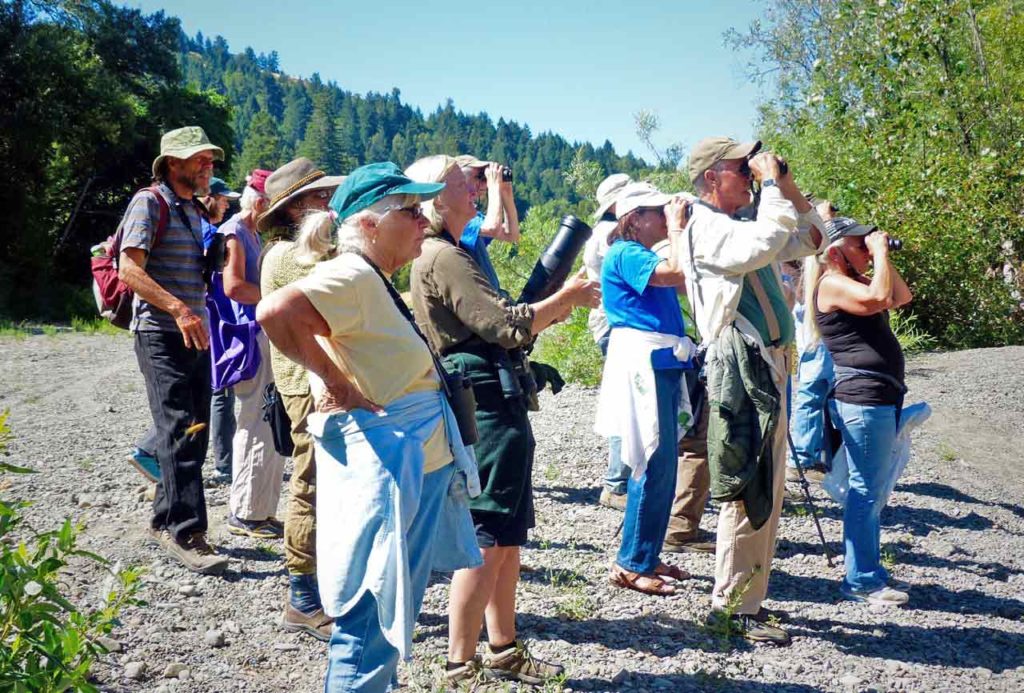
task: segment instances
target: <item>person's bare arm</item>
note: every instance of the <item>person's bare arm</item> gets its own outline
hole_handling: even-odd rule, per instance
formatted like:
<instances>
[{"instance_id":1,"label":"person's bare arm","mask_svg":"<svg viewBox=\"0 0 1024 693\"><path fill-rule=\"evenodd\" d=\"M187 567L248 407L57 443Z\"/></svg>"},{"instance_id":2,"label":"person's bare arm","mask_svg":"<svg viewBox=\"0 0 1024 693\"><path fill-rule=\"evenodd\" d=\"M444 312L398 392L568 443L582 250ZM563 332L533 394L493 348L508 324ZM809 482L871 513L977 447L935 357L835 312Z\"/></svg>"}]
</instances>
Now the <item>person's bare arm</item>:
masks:
<instances>
[{"instance_id":1,"label":"person's bare arm","mask_svg":"<svg viewBox=\"0 0 1024 693\"><path fill-rule=\"evenodd\" d=\"M488 204L484 219L481 224L480 235L511 243L517 243L520 238L520 231L518 215L515 205L512 183L502 180L501 165L493 162L485 172L488 190Z\"/></svg>"},{"instance_id":2,"label":"person's bare arm","mask_svg":"<svg viewBox=\"0 0 1024 693\"><path fill-rule=\"evenodd\" d=\"M893 265L891 269L893 285L893 307L898 308L908 304L912 301L913 297L912 293L905 281Z\"/></svg>"},{"instance_id":3,"label":"person's bare arm","mask_svg":"<svg viewBox=\"0 0 1024 693\"><path fill-rule=\"evenodd\" d=\"M658 264L648 281L648 286L663 287L684 287L686 278L679 260L682 242L683 232L689 220L689 202L681 197L676 197L664 208L668 229L669 251L668 258Z\"/></svg>"},{"instance_id":4,"label":"person's bare arm","mask_svg":"<svg viewBox=\"0 0 1024 693\"><path fill-rule=\"evenodd\" d=\"M261 295L260 287L256 284L245 280L245 273L246 261L245 248L236 236L228 236L226 240L226 260L223 275L224 291L226 296L240 304L253 305L259 302Z\"/></svg>"},{"instance_id":5,"label":"person's bare arm","mask_svg":"<svg viewBox=\"0 0 1024 693\"><path fill-rule=\"evenodd\" d=\"M174 317L178 328L181 331L186 348L207 349L209 345L209 336L200 316L196 315L188 306L157 283L144 269L148 258L147 252L141 248L123 248L118 259L118 276L139 298Z\"/></svg>"},{"instance_id":6,"label":"person's bare arm","mask_svg":"<svg viewBox=\"0 0 1024 693\"><path fill-rule=\"evenodd\" d=\"M812 210L812 206L796 185L791 168L788 168L785 174L781 173L778 157L769 152L762 152L751 159L749 163L752 173L759 182L768 179L774 179L782 195L793 204L799 214L804 214ZM816 226L812 226L810 231L812 239L815 245L820 245L822 239L821 232Z\"/></svg>"},{"instance_id":7,"label":"person's bare arm","mask_svg":"<svg viewBox=\"0 0 1024 693\"><path fill-rule=\"evenodd\" d=\"M888 237L883 233L876 232L869 235L866 242L874 260L874 273L869 283L865 284L850 277L838 275L828 275L821 281L818 291L818 306L824 312L839 310L858 316L870 316L894 307L893 292L893 269L888 257Z\"/></svg>"},{"instance_id":8,"label":"person's bare arm","mask_svg":"<svg viewBox=\"0 0 1024 693\"><path fill-rule=\"evenodd\" d=\"M378 412L381 407L366 398L346 374L332 361L316 339L316 336L330 337L330 329L327 323L302 291L293 286L285 286L261 300L257 306L257 320L271 341L283 354L319 377L326 387L324 395L317 403L317 410L325 412L360 408Z\"/></svg>"}]
</instances>

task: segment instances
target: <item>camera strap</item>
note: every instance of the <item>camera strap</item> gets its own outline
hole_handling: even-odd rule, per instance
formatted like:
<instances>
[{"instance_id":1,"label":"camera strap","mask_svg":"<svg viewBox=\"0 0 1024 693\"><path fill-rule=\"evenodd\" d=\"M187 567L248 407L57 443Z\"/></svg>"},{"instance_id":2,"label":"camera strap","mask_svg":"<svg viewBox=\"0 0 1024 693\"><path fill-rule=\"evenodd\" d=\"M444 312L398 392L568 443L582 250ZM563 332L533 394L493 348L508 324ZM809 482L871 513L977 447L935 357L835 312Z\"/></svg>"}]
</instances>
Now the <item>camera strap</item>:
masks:
<instances>
[{"instance_id":1,"label":"camera strap","mask_svg":"<svg viewBox=\"0 0 1024 693\"><path fill-rule=\"evenodd\" d=\"M450 399L452 395L446 376L446 370L438 357L431 348L428 340L419 327L411 311L393 285L374 262L363 253L355 253L365 261L374 271L383 283L396 308L409 323L414 331L423 342L431 356L445 395Z\"/></svg>"}]
</instances>

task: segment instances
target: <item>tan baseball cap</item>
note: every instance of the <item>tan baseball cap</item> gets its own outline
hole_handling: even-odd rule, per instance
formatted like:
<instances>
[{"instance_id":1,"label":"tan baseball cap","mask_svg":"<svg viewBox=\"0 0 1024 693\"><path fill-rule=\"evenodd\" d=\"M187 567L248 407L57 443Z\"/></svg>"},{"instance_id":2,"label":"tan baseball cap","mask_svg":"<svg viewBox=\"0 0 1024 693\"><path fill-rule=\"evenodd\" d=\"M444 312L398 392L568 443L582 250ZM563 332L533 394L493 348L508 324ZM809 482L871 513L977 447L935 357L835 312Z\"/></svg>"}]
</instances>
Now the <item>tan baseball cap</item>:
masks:
<instances>
[{"instance_id":1,"label":"tan baseball cap","mask_svg":"<svg viewBox=\"0 0 1024 693\"><path fill-rule=\"evenodd\" d=\"M688 168L691 182L696 182L702 175L706 171L720 161L735 159L746 159L756 154L762 147L762 141L741 143L727 137L709 137L698 142L691 151Z\"/></svg>"},{"instance_id":2,"label":"tan baseball cap","mask_svg":"<svg viewBox=\"0 0 1024 693\"><path fill-rule=\"evenodd\" d=\"M481 160L472 155L460 155L454 158L460 168L485 168L489 166L490 162Z\"/></svg>"}]
</instances>

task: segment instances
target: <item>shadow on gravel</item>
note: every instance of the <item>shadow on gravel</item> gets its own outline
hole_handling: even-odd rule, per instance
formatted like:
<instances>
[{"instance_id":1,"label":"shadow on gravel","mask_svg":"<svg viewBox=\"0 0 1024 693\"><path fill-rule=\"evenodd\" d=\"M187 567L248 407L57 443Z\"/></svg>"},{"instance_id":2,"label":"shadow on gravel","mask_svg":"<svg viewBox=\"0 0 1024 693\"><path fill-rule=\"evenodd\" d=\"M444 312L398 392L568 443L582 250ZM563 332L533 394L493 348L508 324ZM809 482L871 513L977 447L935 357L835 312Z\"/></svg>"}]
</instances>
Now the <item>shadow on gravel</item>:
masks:
<instances>
[{"instance_id":1,"label":"shadow on gravel","mask_svg":"<svg viewBox=\"0 0 1024 693\"><path fill-rule=\"evenodd\" d=\"M897 526L915 536L926 536L936 529L957 529L978 531L992 529L995 525L991 520L972 511L963 517L955 517L930 508L917 508L900 505L889 505L882 511L882 526L887 527Z\"/></svg>"},{"instance_id":2,"label":"shadow on gravel","mask_svg":"<svg viewBox=\"0 0 1024 693\"><path fill-rule=\"evenodd\" d=\"M983 667L997 673L1024 665L1024 635L984 627L978 628L943 627L931 628L893 624L877 624L855 623L832 620L807 620L798 618L791 621L792 625L806 630L802 635L832 642L837 649L845 654L896 660L913 663L970 668ZM876 629L884 633L880 636L875 634ZM832 630L838 626L842 630ZM795 627L791 632L798 633Z\"/></svg>"},{"instance_id":3,"label":"shadow on gravel","mask_svg":"<svg viewBox=\"0 0 1024 693\"><path fill-rule=\"evenodd\" d=\"M611 650L633 649L660 657L673 657L687 650L722 651L722 645L714 635L708 633L703 626L689 620L680 619L661 614L651 614L619 619L592 617L579 621L573 621L557 617L520 612L517 617L518 628L527 637L538 640L562 640L571 644L598 643ZM743 650L753 648L748 643L741 641L735 644L729 642L731 650Z\"/></svg>"},{"instance_id":4,"label":"shadow on gravel","mask_svg":"<svg viewBox=\"0 0 1024 693\"><path fill-rule=\"evenodd\" d=\"M534 486L535 492L544 493L548 494L552 500L563 503L589 505L597 505L601 492L600 488L587 487L583 488L560 486L548 486L536 484Z\"/></svg>"},{"instance_id":5,"label":"shadow on gravel","mask_svg":"<svg viewBox=\"0 0 1024 693\"><path fill-rule=\"evenodd\" d=\"M910 590L911 600L908 605L913 610L941 611L955 613L988 616L996 615L1004 618L1017 619L1024 615L1024 602L1019 600L992 596L976 590L952 590L937 584L927 584L925 585L913 585ZM1019 642L1024 647L1024 638Z\"/></svg>"},{"instance_id":6,"label":"shadow on gravel","mask_svg":"<svg viewBox=\"0 0 1024 693\"><path fill-rule=\"evenodd\" d=\"M931 482L913 482L915 483L898 484L895 489L897 491L943 499L960 503L981 505L988 507L998 507L1006 510L1024 520L1024 506L1010 503L985 501L974 497L948 485Z\"/></svg>"},{"instance_id":7,"label":"shadow on gravel","mask_svg":"<svg viewBox=\"0 0 1024 693\"><path fill-rule=\"evenodd\" d=\"M679 674L660 675L648 673L629 673L617 683L605 679L591 678L570 678L566 683L577 689L599 691L619 691L624 689L647 691L656 690L675 691L705 691L710 690L740 692L773 691L799 693L817 692L822 689L810 685L790 683L768 683L760 681L738 680L698 673L693 675Z\"/></svg>"},{"instance_id":8,"label":"shadow on gravel","mask_svg":"<svg viewBox=\"0 0 1024 693\"><path fill-rule=\"evenodd\" d=\"M782 601L807 602L830 604L839 602L838 582L834 580L790 574L777 567L772 568L769 592L770 599ZM823 569L825 558L821 558Z\"/></svg>"}]
</instances>

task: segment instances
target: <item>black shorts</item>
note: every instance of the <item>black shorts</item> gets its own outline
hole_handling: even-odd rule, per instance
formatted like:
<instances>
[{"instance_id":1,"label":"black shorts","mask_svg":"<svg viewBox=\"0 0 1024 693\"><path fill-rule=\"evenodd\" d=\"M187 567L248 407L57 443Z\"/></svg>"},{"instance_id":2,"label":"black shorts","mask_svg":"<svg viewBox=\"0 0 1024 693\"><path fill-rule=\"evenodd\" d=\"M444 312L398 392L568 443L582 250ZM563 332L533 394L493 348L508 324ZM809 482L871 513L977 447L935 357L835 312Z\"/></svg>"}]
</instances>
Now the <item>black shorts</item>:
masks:
<instances>
[{"instance_id":1,"label":"black shorts","mask_svg":"<svg viewBox=\"0 0 1024 693\"><path fill-rule=\"evenodd\" d=\"M479 548L487 548L511 546L522 546L526 544L529 530L535 526L535 520L532 497L520 503L517 512L509 514L486 511L471 510Z\"/></svg>"}]
</instances>

